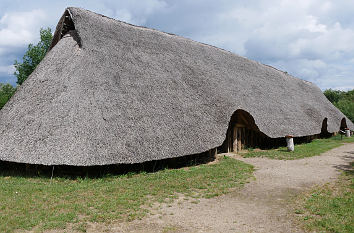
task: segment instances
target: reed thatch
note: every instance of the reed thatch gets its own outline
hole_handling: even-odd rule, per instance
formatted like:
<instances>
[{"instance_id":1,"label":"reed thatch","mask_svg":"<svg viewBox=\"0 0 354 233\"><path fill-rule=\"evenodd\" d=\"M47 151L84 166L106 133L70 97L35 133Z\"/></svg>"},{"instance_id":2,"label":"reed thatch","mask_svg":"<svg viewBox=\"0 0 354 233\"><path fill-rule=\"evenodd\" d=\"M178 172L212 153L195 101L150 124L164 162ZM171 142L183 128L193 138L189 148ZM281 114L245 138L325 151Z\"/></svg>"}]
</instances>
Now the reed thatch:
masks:
<instances>
[{"instance_id":1,"label":"reed thatch","mask_svg":"<svg viewBox=\"0 0 354 233\"><path fill-rule=\"evenodd\" d=\"M60 20L56 30L51 49L33 73L18 90L14 96L0 112L0 160L34 164L55 165L61 164L83 166L126 163L137 163L200 153L219 146L224 142L231 115L238 109L243 109L252 115L260 131L273 138L289 135L300 136L320 134L323 119L328 118L328 132L335 132L339 130L341 120L345 117L348 127L353 128L353 123L328 101L319 88L313 84L273 68L209 45L199 43L182 37L128 24L80 8L68 8Z\"/></svg>"}]
</instances>

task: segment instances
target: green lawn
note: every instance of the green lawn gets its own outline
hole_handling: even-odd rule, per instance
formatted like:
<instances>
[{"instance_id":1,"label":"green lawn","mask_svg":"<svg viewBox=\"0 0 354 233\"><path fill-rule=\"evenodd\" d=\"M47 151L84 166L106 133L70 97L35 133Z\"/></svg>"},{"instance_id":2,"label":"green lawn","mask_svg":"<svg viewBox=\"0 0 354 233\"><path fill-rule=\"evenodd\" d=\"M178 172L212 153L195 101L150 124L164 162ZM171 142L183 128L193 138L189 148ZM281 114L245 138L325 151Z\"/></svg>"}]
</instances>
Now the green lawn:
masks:
<instances>
[{"instance_id":1,"label":"green lawn","mask_svg":"<svg viewBox=\"0 0 354 233\"><path fill-rule=\"evenodd\" d=\"M295 148L293 152L288 152L286 147L281 147L276 149L266 150L258 150L250 149L245 153L241 155L244 157L265 157L273 159L279 159L290 160L303 158L308 157L315 156L334 148L343 145L343 143L354 143L354 136L349 138L343 137L342 141L340 135L339 135L326 139L316 139L309 143L305 143L297 145L295 143Z\"/></svg>"},{"instance_id":2,"label":"green lawn","mask_svg":"<svg viewBox=\"0 0 354 233\"><path fill-rule=\"evenodd\" d=\"M208 198L228 192L231 188L240 187L252 176L253 167L235 159L224 157L217 163L210 165L203 165L177 169L168 169L153 173L144 173L113 176L107 176L103 178L68 179L64 178L34 177L8 176L4 174L0 176L0 232L11 232L17 229L29 230L34 228L39 231L46 229L64 229L70 222L75 229L85 231L85 223L90 222L108 222L114 220L132 220L143 216L149 211L142 206L147 207L153 203L171 201L180 193L193 198L204 197Z\"/></svg>"},{"instance_id":3,"label":"green lawn","mask_svg":"<svg viewBox=\"0 0 354 233\"><path fill-rule=\"evenodd\" d=\"M354 232L354 173L353 170L344 173L335 184L328 184L314 189L299 198L298 205L303 207L294 211L298 216L301 223L306 230L313 232L341 232L345 233L350 232ZM354 168L352 163L352 169Z\"/></svg>"}]
</instances>

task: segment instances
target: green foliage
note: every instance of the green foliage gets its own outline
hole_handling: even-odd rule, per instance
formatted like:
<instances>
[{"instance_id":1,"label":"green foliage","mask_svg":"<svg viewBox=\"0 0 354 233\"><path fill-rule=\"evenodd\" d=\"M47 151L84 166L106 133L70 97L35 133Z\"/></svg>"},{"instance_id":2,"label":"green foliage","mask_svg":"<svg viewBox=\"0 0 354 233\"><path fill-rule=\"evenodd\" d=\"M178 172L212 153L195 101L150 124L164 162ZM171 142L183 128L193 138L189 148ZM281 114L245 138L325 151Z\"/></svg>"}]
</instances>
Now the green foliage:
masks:
<instances>
[{"instance_id":1,"label":"green foliage","mask_svg":"<svg viewBox=\"0 0 354 233\"><path fill-rule=\"evenodd\" d=\"M0 83L0 109L5 105L8 100L9 100L16 90L16 88L9 84L4 84Z\"/></svg>"},{"instance_id":2,"label":"green foliage","mask_svg":"<svg viewBox=\"0 0 354 233\"><path fill-rule=\"evenodd\" d=\"M15 65L16 70L14 74L17 78L17 85L21 85L34 70L44 57L50 46L52 40L52 36L51 29L49 28L45 29L41 28L40 31L40 40L37 45L30 44L28 45L28 49L23 57L23 61L22 63L15 60L14 67Z\"/></svg>"},{"instance_id":3,"label":"green foliage","mask_svg":"<svg viewBox=\"0 0 354 233\"><path fill-rule=\"evenodd\" d=\"M334 104L340 111L344 114L353 122L354 122L354 100L344 99L342 99L340 100Z\"/></svg>"},{"instance_id":4,"label":"green foliage","mask_svg":"<svg viewBox=\"0 0 354 233\"><path fill-rule=\"evenodd\" d=\"M130 221L144 216L148 211L147 207L160 202L170 202L177 198L179 194L183 194L193 200L202 197L208 198L229 192L231 188L242 187L252 175L253 166L231 158L226 157L220 159L217 163L213 164L188 167L188 168L162 170L154 173L145 173L121 175L117 176L109 175L102 178L78 178L74 179L42 177L28 177L10 174L0 170L0 232L12 232L18 229L31 230L35 227L37 232L47 229L62 229L67 227L67 222L74 229L86 230L86 222L108 222L121 219ZM71 232L72 228L66 231Z\"/></svg>"},{"instance_id":5,"label":"green foliage","mask_svg":"<svg viewBox=\"0 0 354 233\"><path fill-rule=\"evenodd\" d=\"M348 92L343 91L328 89L324 91L324 94L330 102L334 105L344 114L353 122L354 122L354 90L346 91Z\"/></svg>"},{"instance_id":6,"label":"green foliage","mask_svg":"<svg viewBox=\"0 0 354 233\"><path fill-rule=\"evenodd\" d=\"M339 102L337 101L341 98L342 92L343 91L336 90L328 89L324 91L324 94L331 103L332 103Z\"/></svg>"},{"instance_id":7,"label":"green foliage","mask_svg":"<svg viewBox=\"0 0 354 233\"><path fill-rule=\"evenodd\" d=\"M281 147L276 149L268 150L249 150L247 153L243 154L243 157L266 157L272 159L291 160L320 155L322 153L339 146L343 145L343 143L350 143L354 142L354 137L348 137L350 138L343 137L342 140L340 135L339 135L326 139L321 139L313 140L312 142L308 143L301 144L295 145L295 148L293 152L288 152L286 147Z\"/></svg>"}]
</instances>

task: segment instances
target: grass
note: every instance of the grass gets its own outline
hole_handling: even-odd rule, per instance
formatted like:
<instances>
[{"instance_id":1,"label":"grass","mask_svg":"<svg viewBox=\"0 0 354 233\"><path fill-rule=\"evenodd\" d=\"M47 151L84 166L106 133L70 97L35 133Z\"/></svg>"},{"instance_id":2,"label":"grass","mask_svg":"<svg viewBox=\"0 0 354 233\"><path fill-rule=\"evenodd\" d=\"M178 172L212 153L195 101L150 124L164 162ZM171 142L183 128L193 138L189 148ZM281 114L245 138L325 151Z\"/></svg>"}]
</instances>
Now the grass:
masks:
<instances>
[{"instance_id":1,"label":"grass","mask_svg":"<svg viewBox=\"0 0 354 233\"><path fill-rule=\"evenodd\" d=\"M298 205L303 207L294 212L299 215L299 220L306 230L313 232L354 232L354 172L352 170L346 172L340 177L338 181L332 184L327 184L323 186L315 188L308 193L301 196L298 201ZM353 163L352 163L351 166L353 170Z\"/></svg>"},{"instance_id":2,"label":"grass","mask_svg":"<svg viewBox=\"0 0 354 233\"><path fill-rule=\"evenodd\" d=\"M130 221L144 216L148 211L148 207L154 203L170 201L176 198L178 194L183 194L189 198L212 197L227 193L231 188L240 187L252 176L253 167L235 159L224 157L218 163L171 170L164 170L153 173L144 173L113 176L113 175L102 178L69 179L61 178L10 176L0 175L0 232L12 232L17 229L42 231L48 229L65 229L69 224L73 229L85 231L87 222L109 222L115 220Z\"/></svg>"},{"instance_id":3,"label":"grass","mask_svg":"<svg viewBox=\"0 0 354 233\"><path fill-rule=\"evenodd\" d=\"M309 143L295 145L295 148L293 152L288 152L286 147L281 147L276 149L266 150L259 151L251 149L246 153L241 156L245 157L266 157L272 159L290 160L303 158L307 157L316 156L329 150L340 146L344 143L354 143L354 136L347 138L345 137L341 140L340 134L327 139L316 139Z\"/></svg>"}]
</instances>

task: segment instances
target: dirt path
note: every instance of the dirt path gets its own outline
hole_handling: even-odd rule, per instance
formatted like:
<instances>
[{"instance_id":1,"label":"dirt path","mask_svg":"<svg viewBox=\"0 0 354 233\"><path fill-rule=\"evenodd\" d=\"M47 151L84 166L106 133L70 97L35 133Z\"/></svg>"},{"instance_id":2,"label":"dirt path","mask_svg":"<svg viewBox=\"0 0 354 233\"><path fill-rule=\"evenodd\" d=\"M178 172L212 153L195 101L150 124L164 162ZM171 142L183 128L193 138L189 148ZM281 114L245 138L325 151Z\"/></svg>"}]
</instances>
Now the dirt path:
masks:
<instances>
[{"instance_id":1,"label":"dirt path","mask_svg":"<svg viewBox=\"0 0 354 233\"><path fill-rule=\"evenodd\" d=\"M287 201L300 192L314 185L333 181L338 175L340 170L346 167L350 162L354 160L354 144L347 144L338 148L334 149L319 156L292 161L272 160L264 158L236 158L248 163L254 165L256 169L255 174L256 179L247 184L241 191L235 191L219 197L210 199L201 199L199 203L195 204L190 201L177 201L171 205L166 205L155 211L146 218L128 223L113 224L108 226L96 225L89 225L88 232L104 231L111 232L302 232L290 219Z\"/></svg>"}]
</instances>

